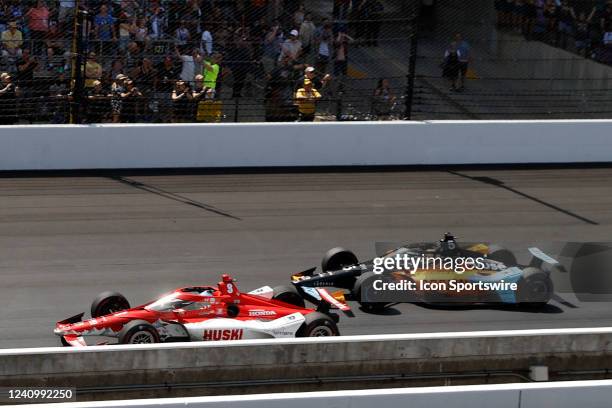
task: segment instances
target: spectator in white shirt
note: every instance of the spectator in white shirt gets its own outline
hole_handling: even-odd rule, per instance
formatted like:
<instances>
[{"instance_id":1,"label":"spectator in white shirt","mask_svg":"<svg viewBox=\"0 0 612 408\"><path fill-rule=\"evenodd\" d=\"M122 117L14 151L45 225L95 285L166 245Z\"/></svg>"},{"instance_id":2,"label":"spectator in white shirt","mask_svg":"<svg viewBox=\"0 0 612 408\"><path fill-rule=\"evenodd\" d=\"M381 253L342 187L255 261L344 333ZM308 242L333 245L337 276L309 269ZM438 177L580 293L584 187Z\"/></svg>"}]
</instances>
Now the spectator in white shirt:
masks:
<instances>
[{"instance_id":1,"label":"spectator in white shirt","mask_svg":"<svg viewBox=\"0 0 612 408\"><path fill-rule=\"evenodd\" d=\"M177 47L176 52L179 59L182 63L182 67L181 72L179 76L182 81L190 83L194 81L195 75L195 64L193 56L186 51L186 47Z\"/></svg>"},{"instance_id":2,"label":"spectator in white shirt","mask_svg":"<svg viewBox=\"0 0 612 408\"><path fill-rule=\"evenodd\" d=\"M186 82L192 87L194 83L196 72L196 66L201 65L203 60L202 56L197 49L191 50L190 54L187 47L181 47L182 51L178 46L176 49L176 53L182 63L182 67L180 76L180 79Z\"/></svg>"},{"instance_id":3,"label":"spectator in white shirt","mask_svg":"<svg viewBox=\"0 0 612 408\"><path fill-rule=\"evenodd\" d=\"M280 61L286 57L293 61L298 59L302 51L302 43L298 39L300 33L296 30L292 30L288 39L282 44L281 48L281 52L279 56L278 61Z\"/></svg>"}]
</instances>

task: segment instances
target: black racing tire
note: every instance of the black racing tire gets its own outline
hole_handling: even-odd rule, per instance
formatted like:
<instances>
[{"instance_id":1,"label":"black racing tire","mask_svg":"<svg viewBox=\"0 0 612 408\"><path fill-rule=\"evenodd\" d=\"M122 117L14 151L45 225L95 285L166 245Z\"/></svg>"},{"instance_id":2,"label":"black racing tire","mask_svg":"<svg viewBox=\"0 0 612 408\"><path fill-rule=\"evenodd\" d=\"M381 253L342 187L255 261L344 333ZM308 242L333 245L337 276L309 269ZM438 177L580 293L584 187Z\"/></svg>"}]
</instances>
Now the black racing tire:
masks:
<instances>
[{"instance_id":1,"label":"black racing tire","mask_svg":"<svg viewBox=\"0 0 612 408\"><path fill-rule=\"evenodd\" d=\"M127 299L122 294L115 292L108 291L100 294L93 300L91 307L91 313L92 319L123 310L129 309L130 305Z\"/></svg>"},{"instance_id":2,"label":"black racing tire","mask_svg":"<svg viewBox=\"0 0 612 408\"><path fill-rule=\"evenodd\" d=\"M158 332L151 324L144 320L135 320L126 324L119 333L119 343L124 344L151 344L160 342L160 338Z\"/></svg>"},{"instance_id":3,"label":"black racing tire","mask_svg":"<svg viewBox=\"0 0 612 408\"><path fill-rule=\"evenodd\" d=\"M305 302L303 298L295 286L291 285L281 285L273 288L273 295L272 299L276 300L292 305L302 308L306 307L305 306Z\"/></svg>"},{"instance_id":4,"label":"black racing tire","mask_svg":"<svg viewBox=\"0 0 612 408\"><path fill-rule=\"evenodd\" d=\"M516 257L511 251L498 245L493 244L488 247L487 259L491 259L492 260L501 262L508 267L514 266L518 265Z\"/></svg>"},{"instance_id":5,"label":"black racing tire","mask_svg":"<svg viewBox=\"0 0 612 408\"><path fill-rule=\"evenodd\" d=\"M548 273L545 272L540 269L532 267L528 267L523 270L523 274L518 283L516 294L516 299L517 303L520 307L531 308L541 308L548 304L554 294L554 285Z\"/></svg>"},{"instance_id":6,"label":"black racing tire","mask_svg":"<svg viewBox=\"0 0 612 408\"><path fill-rule=\"evenodd\" d=\"M339 336L340 334L337 325L333 319L329 316L319 312L313 312L305 315L305 321L297 332L295 337L316 337Z\"/></svg>"},{"instance_id":7,"label":"black racing tire","mask_svg":"<svg viewBox=\"0 0 612 408\"><path fill-rule=\"evenodd\" d=\"M63 347L70 347L71 345L67 342L63 336L60 336L60 341Z\"/></svg>"},{"instance_id":8,"label":"black racing tire","mask_svg":"<svg viewBox=\"0 0 612 408\"><path fill-rule=\"evenodd\" d=\"M377 313L381 312L389 306L389 303L383 302L372 302L362 301L362 297L363 291L374 290L370 285L366 284L370 281L376 276L384 277L381 275L377 275L372 272L367 272L360 275L357 279L351 291L352 298L358 302L364 311L372 313Z\"/></svg>"},{"instance_id":9,"label":"black racing tire","mask_svg":"<svg viewBox=\"0 0 612 408\"><path fill-rule=\"evenodd\" d=\"M341 270L343 267L357 264L358 260L357 256L349 250L339 247L335 247L337 248L330 249L325 255L322 260L321 266L323 272Z\"/></svg>"}]
</instances>

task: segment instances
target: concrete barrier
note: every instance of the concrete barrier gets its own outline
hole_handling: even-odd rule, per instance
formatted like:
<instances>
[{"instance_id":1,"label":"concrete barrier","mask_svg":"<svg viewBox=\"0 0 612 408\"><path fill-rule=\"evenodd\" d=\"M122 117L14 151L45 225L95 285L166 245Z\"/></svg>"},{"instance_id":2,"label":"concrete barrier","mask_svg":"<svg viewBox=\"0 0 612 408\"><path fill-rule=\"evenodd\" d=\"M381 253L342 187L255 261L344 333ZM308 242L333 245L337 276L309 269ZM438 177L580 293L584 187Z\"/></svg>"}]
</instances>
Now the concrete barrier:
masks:
<instances>
[{"instance_id":1,"label":"concrete barrier","mask_svg":"<svg viewBox=\"0 0 612 408\"><path fill-rule=\"evenodd\" d=\"M391 389L322 392L213 397L179 398L173 399L109 401L86 403L49 404L48 408L105 408L128 407L151 408L157 407L170 408L285 408L289 406L296 408L369 408L374 406L380 408L445 408L449 407L458 408L491 407L500 408L574 408L578 407L601 408L609 408L612 391L612 380L604 381L584 381L537 384L514 384ZM40 407L40 405L18 405L22 408Z\"/></svg>"},{"instance_id":2,"label":"concrete barrier","mask_svg":"<svg viewBox=\"0 0 612 408\"><path fill-rule=\"evenodd\" d=\"M0 170L29 170L173 168L389 165L511 164L518 163L579 163L612 162L612 121L606 120L567 121L457 121L401 122L250 124L99 125L83 126L58 125L30 126L0 126Z\"/></svg>"},{"instance_id":3,"label":"concrete barrier","mask_svg":"<svg viewBox=\"0 0 612 408\"><path fill-rule=\"evenodd\" d=\"M548 367L551 380L574 379L568 371L585 370L606 370L612 366L612 328L533 330L344 337L328 338L236 341L124 346L100 346L80 349L56 348L0 350L0 386L63 386L86 388L170 384L198 384L209 388L208 393L280 392L337 389L336 382L341 381L353 388L379 387L392 377L396 386L470 384L482 382L513 382L525 380L531 365L544 365Z\"/></svg>"}]
</instances>

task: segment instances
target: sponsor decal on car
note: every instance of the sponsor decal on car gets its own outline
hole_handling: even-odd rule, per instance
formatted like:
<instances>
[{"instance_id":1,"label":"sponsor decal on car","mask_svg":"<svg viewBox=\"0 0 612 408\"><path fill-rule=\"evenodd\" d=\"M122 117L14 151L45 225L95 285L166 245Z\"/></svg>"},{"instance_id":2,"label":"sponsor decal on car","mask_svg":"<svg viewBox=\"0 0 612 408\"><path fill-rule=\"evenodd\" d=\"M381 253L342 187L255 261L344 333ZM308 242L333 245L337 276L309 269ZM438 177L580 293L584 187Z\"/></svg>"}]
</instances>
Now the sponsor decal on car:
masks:
<instances>
[{"instance_id":1,"label":"sponsor decal on car","mask_svg":"<svg viewBox=\"0 0 612 408\"><path fill-rule=\"evenodd\" d=\"M276 316L277 313L273 311L261 310L252 310L250 311L249 312L249 316Z\"/></svg>"},{"instance_id":2,"label":"sponsor decal on car","mask_svg":"<svg viewBox=\"0 0 612 408\"><path fill-rule=\"evenodd\" d=\"M232 340L238 340L242 339L243 335L243 329L208 329L203 331L203 340L206 341Z\"/></svg>"},{"instance_id":3,"label":"sponsor decal on car","mask_svg":"<svg viewBox=\"0 0 612 408\"><path fill-rule=\"evenodd\" d=\"M281 331L272 331L273 335L277 337L290 337L294 336L294 334L293 332Z\"/></svg>"}]
</instances>

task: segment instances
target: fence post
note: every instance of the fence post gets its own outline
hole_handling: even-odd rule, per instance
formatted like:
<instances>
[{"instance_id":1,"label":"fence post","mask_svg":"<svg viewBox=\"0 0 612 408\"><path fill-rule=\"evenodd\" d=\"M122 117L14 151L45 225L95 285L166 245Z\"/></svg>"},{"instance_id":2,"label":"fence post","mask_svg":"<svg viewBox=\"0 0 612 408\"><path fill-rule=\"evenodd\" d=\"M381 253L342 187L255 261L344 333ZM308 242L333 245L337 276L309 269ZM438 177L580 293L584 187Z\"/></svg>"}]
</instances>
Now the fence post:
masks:
<instances>
[{"instance_id":1,"label":"fence post","mask_svg":"<svg viewBox=\"0 0 612 408\"><path fill-rule=\"evenodd\" d=\"M239 116L239 110L240 102L241 96L234 98L235 103L234 108L234 118L233 122L236 123L238 122Z\"/></svg>"},{"instance_id":2,"label":"fence post","mask_svg":"<svg viewBox=\"0 0 612 408\"><path fill-rule=\"evenodd\" d=\"M344 90L345 92L344 86L344 82L342 81L338 83L338 86L336 90L336 121L341 121L343 116L343 104Z\"/></svg>"},{"instance_id":3,"label":"fence post","mask_svg":"<svg viewBox=\"0 0 612 408\"><path fill-rule=\"evenodd\" d=\"M84 76L85 74L84 70L85 66L84 59L84 40L83 31L87 16L87 12L80 9L80 1L77 0L75 4L75 11L73 31L72 58L71 89L72 100L70 106L70 124L77 124L81 123L82 104L84 100L83 95L85 80Z\"/></svg>"},{"instance_id":4,"label":"fence post","mask_svg":"<svg viewBox=\"0 0 612 408\"><path fill-rule=\"evenodd\" d=\"M410 52L408 69L405 102L405 114L404 116L406 120L412 120L412 115L414 96L414 89L416 73L416 65L418 53L418 42L420 7L420 2L415 2L416 6L416 10L413 12L412 29L412 35L410 43Z\"/></svg>"}]
</instances>

